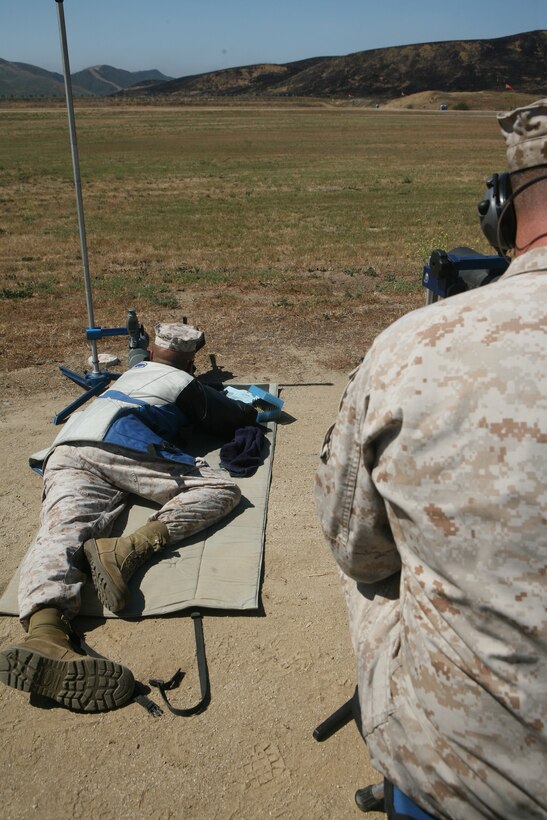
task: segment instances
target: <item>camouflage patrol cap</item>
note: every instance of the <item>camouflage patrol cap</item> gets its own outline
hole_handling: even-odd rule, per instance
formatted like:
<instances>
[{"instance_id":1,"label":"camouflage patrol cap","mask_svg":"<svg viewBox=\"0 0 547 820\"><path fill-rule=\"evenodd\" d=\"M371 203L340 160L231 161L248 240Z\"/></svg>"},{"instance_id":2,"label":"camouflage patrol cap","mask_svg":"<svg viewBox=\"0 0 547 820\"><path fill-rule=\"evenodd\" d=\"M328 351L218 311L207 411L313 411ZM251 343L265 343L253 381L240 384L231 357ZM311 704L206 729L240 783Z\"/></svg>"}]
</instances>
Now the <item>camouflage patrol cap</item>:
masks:
<instances>
[{"instance_id":1,"label":"camouflage patrol cap","mask_svg":"<svg viewBox=\"0 0 547 820\"><path fill-rule=\"evenodd\" d=\"M511 112L499 114L497 119L506 142L507 152L508 169L510 173L541 165L547 164L547 97L529 105L518 108Z\"/></svg>"},{"instance_id":2,"label":"camouflage patrol cap","mask_svg":"<svg viewBox=\"0 0 547 820\"><path fill-rule=\"evenodd\" d=\"M198 348L203 345L204 333L191 325L179 323L159 323L155 325L155 345L161 348L190 354L194 354Z\"/></svg>"}]
</instances>

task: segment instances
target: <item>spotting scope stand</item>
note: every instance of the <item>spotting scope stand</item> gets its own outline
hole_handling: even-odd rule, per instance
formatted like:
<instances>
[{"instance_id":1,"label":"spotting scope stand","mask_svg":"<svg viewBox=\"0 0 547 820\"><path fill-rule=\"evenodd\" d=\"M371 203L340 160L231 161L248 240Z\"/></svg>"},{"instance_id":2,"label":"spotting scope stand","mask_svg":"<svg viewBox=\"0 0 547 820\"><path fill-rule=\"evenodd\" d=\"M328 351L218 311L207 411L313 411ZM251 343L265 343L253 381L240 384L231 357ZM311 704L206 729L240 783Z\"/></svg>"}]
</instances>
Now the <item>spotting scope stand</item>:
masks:
<instances>
[{"instance_id":1,"label":"spotting scope stand","mask_svg":"<svg viewBox=\"0 0 547 820\"><path fill-rule=\"evenodd\" d=\"M81 375L61 365L60 372L84 389L85 393L54 417L53 423L57 425L65 421L71 413L91 398L102 392L109 382L119 377L119 375L100 369L96 341L106 336L121 335L132 335L131 325L127 328L102 328L95 324L90 276L79 161L68 48L64 13L63 0L55 0L58 16L59 32L64 76L65 92L70 139L79 231L88 318L88 326L86 330L86 337L90 344L92 370ZM132 345L133 337L129 347L137 345Z\"/></svg>"},{"instance_id":2,"label":"spotting scope stand","mask_svg":"<svg viewBox=\"0 0 547 820\"><path fill-rule=\"evenodd\" d=\"M64 422L71 414L92 398L103 392L110 382L118 378L121 374L111 372L107 370L85 371L82 375L64 366L59 366L60 373L83 388L85 392L53 417L53 424L58 425ZM86 338L91 342L109 336L128 335L128 328L108 328L95 327L86 329Z\"/></svg>"},{"instance_id":3,"label":"spotting scope stand","mask_svg":"<svg viewBox=\"0 0 547 820\"><path fill-rule=\"evenodd\" d=\"M128 308L126 326L114 328L103 328L99 326L90 327L86 328L86 337L90 344L95 345L97 341L105 337L120 336L128 336L128 349L129 367L148 357L148 348L149 338L143 326L139 321L135 308ZM119 378L121 373L112 372L107 369L87 371L81 374L61 365L59 369L62 374L81 387L85 392L54 417L53 422L56 425L63 423L73 412L82 406L85 402L103 392L110 382Z\"/></svg>"}]
</instances>

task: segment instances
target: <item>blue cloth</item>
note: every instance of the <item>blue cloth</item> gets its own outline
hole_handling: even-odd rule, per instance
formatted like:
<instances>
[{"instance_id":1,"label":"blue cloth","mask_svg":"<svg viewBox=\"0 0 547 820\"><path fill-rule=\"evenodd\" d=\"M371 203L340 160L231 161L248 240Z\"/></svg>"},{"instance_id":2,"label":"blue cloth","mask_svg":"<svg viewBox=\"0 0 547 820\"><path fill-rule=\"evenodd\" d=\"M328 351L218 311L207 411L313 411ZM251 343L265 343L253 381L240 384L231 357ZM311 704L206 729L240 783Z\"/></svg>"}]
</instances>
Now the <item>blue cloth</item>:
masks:
<instances>
[{"instance_id":1,"label":"blue cloth","mask_svg":"<svg viewBox=\"0 0 547 820\"><path fill-rule=\"evenodd\" d=\"M249 426L235 430L234 439L223 446L220 451L220 464L234 477L247 477L253 475L263 459L261 453L264 437L263 431L258 427Z\"/></svg>"},{"instance_id":2,"label":"blue cloth","mask_svg":"<svg viewBox=\"0 0 547 820\"><path fill-rule=\"evenodd\" d=\"M173 404L154 406L116 390L109 390L102 394L100 399L117 399L135 406L121 410L103 438L104 442L185 465L195 465L195 459L184 452L174 444L181 429L188 422L183 412Z\"/></svg>"}]
</instances>

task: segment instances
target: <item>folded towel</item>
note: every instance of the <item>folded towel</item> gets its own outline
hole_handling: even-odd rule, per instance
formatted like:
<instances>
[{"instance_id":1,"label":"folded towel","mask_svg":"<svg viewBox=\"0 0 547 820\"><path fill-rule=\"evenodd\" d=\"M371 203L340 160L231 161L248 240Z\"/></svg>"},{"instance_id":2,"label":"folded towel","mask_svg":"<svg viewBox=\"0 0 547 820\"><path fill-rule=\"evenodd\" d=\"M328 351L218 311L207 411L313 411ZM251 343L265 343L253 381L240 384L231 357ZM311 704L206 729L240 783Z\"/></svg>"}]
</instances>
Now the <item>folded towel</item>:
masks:
<instances>
[{"instance_id":1,"label":"folded towel","mask_svg":"<svg viewBox=\"0 0 547 820\"><path fill-rule=\"evenodd\" d=\"M229 398L233 400L238 400L244 403L249 404L253 404L255 397L247 390L242 389L234 388L230 386L225 387L223 393Z\"/></svg>"},{"instance_id":2,"label":"folded towel","mask_svg":"<svg viewBox=\"0 0 547 820\"><path fill-rule=\"evenodd\" d=\"M253 475L262 461L261 453L264 440L264 434L260 427L247 427L236 429L233 440L222 446L220 453L220 465L228 471L233 477L247 477Z\"/></svg>"}]
</instances>

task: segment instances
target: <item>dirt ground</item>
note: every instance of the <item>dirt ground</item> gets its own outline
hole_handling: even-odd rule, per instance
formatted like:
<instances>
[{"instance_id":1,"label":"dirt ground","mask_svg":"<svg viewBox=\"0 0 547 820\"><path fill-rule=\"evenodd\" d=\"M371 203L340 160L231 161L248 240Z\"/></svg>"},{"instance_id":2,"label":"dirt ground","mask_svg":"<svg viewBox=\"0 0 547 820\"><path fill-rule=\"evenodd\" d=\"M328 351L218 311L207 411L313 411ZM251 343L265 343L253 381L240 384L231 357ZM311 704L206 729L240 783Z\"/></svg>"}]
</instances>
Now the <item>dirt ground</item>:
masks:
<instances>
[{"instance_id":1,"label":"dirt ground","mask_svg":"<svg viewBox=\"0 0 547 820\"><path fill-rule=\"evenodd\" d=\"M98 715L81 715L4 686L0 687L0 793L2 818L185 818L343 818L362 815L354 804L354 790L380 778L368 765L366 750L352 722L322 744L312 739L313 728L351 696L355 685L354 664L337 572L319 531L312 496L313 476L324 431L334 417L347 376L341 372L327 372L311 357L295 357L266 372L233 373L236 379L268 380L282 384L282 397L294 422L278 426L269 504L261 601L264 611L247 614L205 613L204 627L211 685L211 702L205 713L187 718L165 714L154 719L136 702L115 712ZM4 590L21 559L37 526L40 504L40 480L27 466L28 454L52 440L52 416L76 396L78 390L49 364L3 373L0 403L1 452L4 471L0 501L3 537L0 546L0 591ZM199 692L192 621L184 611L180 615L139 621L79 619L76 624L94 650L128 665L141 682L153 677L169 678L180 666L188 674L171 699L180 708L196 702ZM18 620L4 617L0 619L0 645L6 645L22 635Z\"/></svg>"}]
</instances>

